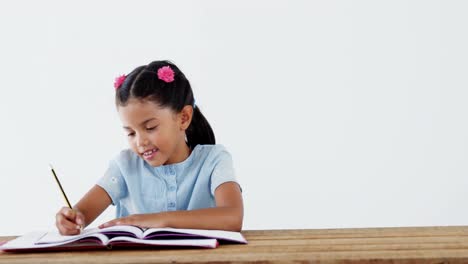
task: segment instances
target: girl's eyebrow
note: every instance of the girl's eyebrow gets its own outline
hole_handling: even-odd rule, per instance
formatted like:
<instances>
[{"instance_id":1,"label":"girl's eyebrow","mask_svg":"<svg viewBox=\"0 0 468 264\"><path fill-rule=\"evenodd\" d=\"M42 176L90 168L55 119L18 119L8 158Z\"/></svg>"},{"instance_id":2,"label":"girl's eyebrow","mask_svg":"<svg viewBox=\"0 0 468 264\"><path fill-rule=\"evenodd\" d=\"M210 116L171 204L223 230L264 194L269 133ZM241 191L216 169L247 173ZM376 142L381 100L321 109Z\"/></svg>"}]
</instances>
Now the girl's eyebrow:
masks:
<instances>
[{"instance_id":1,"label":"girl's eyebrow","mask_svg":"<svg viewBox=\"0 0 468 264\"><path fill-rule=\"evenodd\" d=\"M146 120L141 123L140 126L143 126L147 123L153 120L157 120L157 118L150 118ZM128 130L132 128L125 126L123 128Z\"/></svg>"}]
</instances>

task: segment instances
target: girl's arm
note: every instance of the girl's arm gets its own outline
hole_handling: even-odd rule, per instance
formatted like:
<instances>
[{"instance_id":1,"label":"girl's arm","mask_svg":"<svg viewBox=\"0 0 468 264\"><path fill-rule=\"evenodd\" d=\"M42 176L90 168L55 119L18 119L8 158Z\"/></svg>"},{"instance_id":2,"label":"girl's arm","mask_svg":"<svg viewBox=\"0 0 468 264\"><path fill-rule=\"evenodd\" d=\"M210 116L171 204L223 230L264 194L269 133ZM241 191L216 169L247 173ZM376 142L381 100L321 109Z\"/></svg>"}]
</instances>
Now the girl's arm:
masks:
<instances>
[{"instance_id":1,"label":"girl's arm","mask_svg":"<svg viewBox=\"0 0 468 264\"><path fill-rule=\"evenodd\" d=\"M80 212L84 215L84 227L85 227L94 221L112 202L111 198L108 194L103 188L98 185L94 185L83 197L74 207L74 209Z\"/></svg>"},{"instance_id":2,"label":"girl's arm","mask_svg":"<svg viewBox=\"0 0 468 264\"><path fill-rule=\"evenodd\" d=\"M234 231L241 231L243 220L243 204L242 197L239 185L234 182L227 182L220 185L215 191L216 208L210 208L185 211L177 211L147 214L142 214L132 215L127 217L115 219L99 226L100 228L116 225L134 225L142 227L165 227L195 229L208 229Z\"/></svg>"},{"instance_id":3,"label":"girl's arm","mask_svg":"<svg viewBox=\"0 0 468 264\"><path fill-rule=\"evenodd\" d=\"M108 207L111 203L111 199L107 193L102 187L95 185L85 195L73 208L73 210L67 207L63 207L56 215L56 225L59 231L63 235L75 235L80 233L80 229L77 227L84 227L88 225Z\"/></svg>"}]
</instances>

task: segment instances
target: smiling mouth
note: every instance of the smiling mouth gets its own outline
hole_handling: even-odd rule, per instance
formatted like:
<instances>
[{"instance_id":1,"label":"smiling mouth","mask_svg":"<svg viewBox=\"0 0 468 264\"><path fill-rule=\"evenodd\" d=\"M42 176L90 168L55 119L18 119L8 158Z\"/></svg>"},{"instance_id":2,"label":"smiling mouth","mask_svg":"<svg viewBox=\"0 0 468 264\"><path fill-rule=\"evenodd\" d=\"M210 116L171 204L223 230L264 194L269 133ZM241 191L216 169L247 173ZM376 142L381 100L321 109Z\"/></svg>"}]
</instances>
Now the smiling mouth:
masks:
<instances>
[{"instance_id":1,"label":"smiling mouth","mask_svg":"<svg viewBox=\"0 0 468 264\"><path fill-rule=\"evenodd\" d=\"M142 156L145 158L150 158L159 150L155 148L155 149L148 150L142 153Z\"/></svg>"}]
</instances>

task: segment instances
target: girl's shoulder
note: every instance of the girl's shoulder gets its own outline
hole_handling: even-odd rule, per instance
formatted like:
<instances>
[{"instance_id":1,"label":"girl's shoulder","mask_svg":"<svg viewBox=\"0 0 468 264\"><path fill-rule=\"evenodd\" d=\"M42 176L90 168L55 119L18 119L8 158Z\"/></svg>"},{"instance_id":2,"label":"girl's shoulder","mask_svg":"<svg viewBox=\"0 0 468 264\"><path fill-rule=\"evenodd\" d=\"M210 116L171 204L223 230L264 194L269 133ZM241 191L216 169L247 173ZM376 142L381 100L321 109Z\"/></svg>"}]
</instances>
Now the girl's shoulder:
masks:
<instances>
[{"instance_id":1,"label":"girl's shoulder","mask_svg":"<svg viewBox=\"0 0 468 264\"><path fill-rule=\"evenodd\" d=\"M202 144L198 144L200 145L196 145L194 150L199 150L197 151L207 153L224 151L227 149L221 144L208 144L204 145Z\"/></svg>"},{"instance_id":2,"label":"girl's shoulder","mask_svg":"<svg viewBox=\"0 0 468 264\"><path fill-rule=\"evenodd\" d=\"M123 149L125 150L121 150L115 157L116 160L135 160L139 158L139 156L130 149Z\"/></svg>"},{"instance_id":3,"label":"girl's shoulder","mask_svg":"<svg viewBox=\"0 0 468 264\"><path fill-rule=\"evenodd\" d=\"M206 156L208 155L210 156L214 156L218 155L222 153L228 153L228 152L224 145L220 144L210 144L208 145L197 145L194 150L197 154L202 154Z\"/></svg>"},{"instance_id":4,"label":"girl's shoulder","mask_svg":"<svg viewBox=\"0 0 468 264\"><path fill-rule=\"evenodd\" d=\"M141 158L135 153L130 149L123 149L125 150L121 150L117 155L116 154L112 160L120 167L123 168L129 168L133 167L134 168L140 166L138 165L142 165Z\"/></svg>"},{"instance_id":5,"label":"girl's shoulder","mask_svg":"<svg viewBox=\"0 0 468 264\"><path fill-rule=\"evenodd\" d=\"M215 144L213 145L197 145L194 150L194 158L198 159L200 161L211 163L216 163L224 159L231 159L231 155L224 145L220 144Z\"/></svg>"}]
</instances>

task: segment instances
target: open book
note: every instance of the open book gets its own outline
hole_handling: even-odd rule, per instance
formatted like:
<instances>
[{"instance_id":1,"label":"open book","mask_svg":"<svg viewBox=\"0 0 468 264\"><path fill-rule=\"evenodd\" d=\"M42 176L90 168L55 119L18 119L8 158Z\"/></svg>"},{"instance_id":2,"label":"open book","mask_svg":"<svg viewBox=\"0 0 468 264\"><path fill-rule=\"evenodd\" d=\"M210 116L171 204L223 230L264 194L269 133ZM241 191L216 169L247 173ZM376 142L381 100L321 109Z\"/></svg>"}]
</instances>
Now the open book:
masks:
<instances>
[{"instance_id":1,"label":"open book","mask_svg":"<svg viewBox=\"0 0 468 264\"><path fill-rule=\"evenodd\" d=\"M57 231L49 232L32 232L12 240L0 246L0 250L10 252L53 250L94 249L120 247L124 248L135 247L152 247L156 246L216 248L221 243L237 243L246 244L247 242L241 233L228 231L214 230L188 229L162 228L151 228L145 229L134 226L113 226L106 228L93 228L85 229L81 234L72 236L62 236Z\"/></svg>"}]
</instances>

